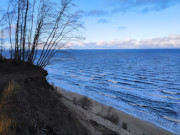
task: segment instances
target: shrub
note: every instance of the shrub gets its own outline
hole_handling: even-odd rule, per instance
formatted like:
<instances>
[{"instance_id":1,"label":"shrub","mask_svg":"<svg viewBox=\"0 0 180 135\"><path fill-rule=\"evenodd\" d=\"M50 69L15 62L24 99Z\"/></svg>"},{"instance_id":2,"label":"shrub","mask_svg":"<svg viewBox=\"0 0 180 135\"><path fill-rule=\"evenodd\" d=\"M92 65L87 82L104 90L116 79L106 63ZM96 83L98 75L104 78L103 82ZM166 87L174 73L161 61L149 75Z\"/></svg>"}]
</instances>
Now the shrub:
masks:
<instances>
[{"instance_id":1,"label":"shrub","mask_svg":"<svg viewBox=\"0 0 180 135\"><path fill-rule=\"evenodd\" d=\"M107 111L107 115L103 115L103 117L101 114L102 117L110 121L115 124L118 124L119 123L119 119L118 115L112 112L113 107L112 109L112 107L108 107Z\"/></svg>"},{"instance_id":2,"label":"shrub","mask_svg":"<svg viewBox=\"0 0 180 135\"><path fill-rule=\"evenodd\" d=\"M52 81L51 86L53 91L57 91L58 89L58 88Z\"/></svg>"},{"instance_id":3,"label":"shrub","mask_svg":"<svg viewBox=\"0 0 180 135\"><path fill-rule=\"evenodd\" d=\"M56 87L55 86L53 82L51 83L52 87Z\"/></svg>"},{"instance_id":4,"label":"shrub","mask_svg":"<svg viewBox=\"0 0 180 135\"><path fill-rule=\"evenodd\" d=\"M127 123L123 122L122 124L122 128L126 130L128 129Z\"/></svg>"},{"instance_id":5,"label":"shrub","mask_svg":"<svg viewBox=\"0 0 180 135\"><path fill-rule=\"evenodd\" d=\"M7 61L6 60L0 53L0 63L3 62Z\"/></svg>"},{"instance_id":6,"label":"shrub","mask_svg":"<svg viewBox=\"0 0 180 135\"><path fill-rule=\"evenodd\" d=\"M115 124L118 124L119 123L119 119L118 115L110 113L109 113L105 116L104 117L104 118L110 121Z\"/></svg>"},{"instance_id":7,"label":"shrub","mask_svg":"<svg viewBox=\"0 0 180 135\"><path fill-rule=\"evenodd\" d=\"M90 100L86 97L82 97L77 103L79 105L84 109L87 110L91 108L92 106L92 101Z\"/></svg>"},{"instance_id":8,"label":"shrub","mask_svg":"<svg viewBox=\"0 0 180 135\"><path fill-rule=\"evenodd\" d=\"M73 104L77 105L77 101L75 97L73 99Z\"/></svg>"}]
</instances>

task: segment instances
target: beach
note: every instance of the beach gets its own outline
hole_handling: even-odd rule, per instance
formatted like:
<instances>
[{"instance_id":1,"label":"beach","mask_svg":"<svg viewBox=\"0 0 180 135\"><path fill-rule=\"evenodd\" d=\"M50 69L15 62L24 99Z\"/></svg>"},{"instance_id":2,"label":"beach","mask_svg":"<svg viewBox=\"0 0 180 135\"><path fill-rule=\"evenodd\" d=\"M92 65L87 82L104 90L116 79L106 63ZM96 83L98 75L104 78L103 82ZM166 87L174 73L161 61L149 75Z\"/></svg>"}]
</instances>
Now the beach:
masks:
<instances>
[{"instance_id":1,"label":"beach","mask_svg":"<svg viewBox=\"0 0 180 135\"><path fill-rule=\"evenodd\" d=\"M60 96L60 99L65 106L75 115L78 120L84 127L86 129L90 132L90 134L96 135L100 135L102 134L102 130L104 131L105 129L114 132L114 134L123 135L173 135L169 131L165 130L150 123L134 117L126 113L101 103L94 100L78 94L76 93L70 92L58 87L55 87L55 93ZM83 102L88 105L83 107L82 103Z\"/></svg>"}]
</instances>

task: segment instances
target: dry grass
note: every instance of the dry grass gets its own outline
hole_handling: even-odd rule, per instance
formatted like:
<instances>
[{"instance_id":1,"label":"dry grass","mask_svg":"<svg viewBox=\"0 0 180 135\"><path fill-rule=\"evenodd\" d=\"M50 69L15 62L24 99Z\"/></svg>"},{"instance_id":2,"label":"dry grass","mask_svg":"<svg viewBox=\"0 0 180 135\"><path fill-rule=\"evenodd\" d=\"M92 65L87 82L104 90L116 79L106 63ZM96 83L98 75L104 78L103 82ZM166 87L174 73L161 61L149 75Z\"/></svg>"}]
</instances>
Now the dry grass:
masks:
<instances>
[{"instance_id":1,"label":"dry grass","mask_svg":"<svg viewBox=\"0 0 180 135\"><path fill-rule=\"evenodd\" d=\"M16 82L12 81L10 81L7 86L7 88L6 86L3 92L0 104L0 135L7 135L9 134L9 130L13 125L13 120L7 115L10 115L10 109L8 105L7 104L7 103L10 99L17 91L18 89L19 91L19 86Z\"/></svg>"},{"instance_id":2,"label":"dry grass","mask_svg":"<svg viewBox=\"0 0 180 135\"><path fill-rule=\"evenodd\" d=\"M8 135L9 131L9 128L12 127L13 123L12 119L10 118L6 115L5 114L1 114L0 117L0 135Z\"/></svg>"},{"instance_id":3,"label":"dry grass","mask_svg":"<svg viewBox=\"0 0 180 135\"><path fill-rule=\"evenodd\" d=\"M10 97L18 91L20 87L19 86L15 81L10 81L8 84L8 85L5 89L3 93L3 95L2 99L6 99Z\"/></svg>"}]
</instances>

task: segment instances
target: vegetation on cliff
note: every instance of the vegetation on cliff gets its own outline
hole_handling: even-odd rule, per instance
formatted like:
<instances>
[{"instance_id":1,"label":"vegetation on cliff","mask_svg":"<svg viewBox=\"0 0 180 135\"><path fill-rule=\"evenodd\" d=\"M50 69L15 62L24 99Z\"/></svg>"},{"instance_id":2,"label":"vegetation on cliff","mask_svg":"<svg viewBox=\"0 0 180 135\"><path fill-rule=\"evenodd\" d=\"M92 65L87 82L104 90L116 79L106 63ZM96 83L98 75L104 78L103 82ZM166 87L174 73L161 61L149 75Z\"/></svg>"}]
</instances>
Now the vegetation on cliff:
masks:
<instances>
[{"instance_id":1,"label":"vegetation on cliff","mask_svg":"<svg viewBox=\"0 0 180 135\"><path fill-rule=\"evenodd\" d=\"M18 63L12 60L1 60L0 65L0 135L30 135L34 134L39 135L87 135L86 131L78 122L73 114L69 112L68 108L65 107L58 99L58 97L53 94L53 88L47 81L45 77L48 73L41 68L40 68L29 63Z\"/></svg>"}]
</instances>

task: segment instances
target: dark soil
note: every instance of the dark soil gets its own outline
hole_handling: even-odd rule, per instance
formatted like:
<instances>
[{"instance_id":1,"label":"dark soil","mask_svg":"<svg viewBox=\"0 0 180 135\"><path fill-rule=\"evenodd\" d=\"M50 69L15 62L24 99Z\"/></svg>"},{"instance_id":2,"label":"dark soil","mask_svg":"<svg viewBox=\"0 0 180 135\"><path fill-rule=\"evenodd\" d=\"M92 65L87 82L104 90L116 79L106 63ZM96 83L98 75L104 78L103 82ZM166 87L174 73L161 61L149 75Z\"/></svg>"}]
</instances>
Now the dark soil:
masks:
<instances>
[{"instance_id":1,"label":"dark soil","mask_svg":"<svg viewBox=\"0 0 180 135\"><path fill-rule=\"evenodd\" d=\"M41 68L40 68L29 63L26 63L8 60L0 60L0 135L84 135L88 134L84 128L78 123L76 119L62 103L58 99L53 93L53 89L51 85L46 81L47 72Z\"/></svg>"}]
</instances>

